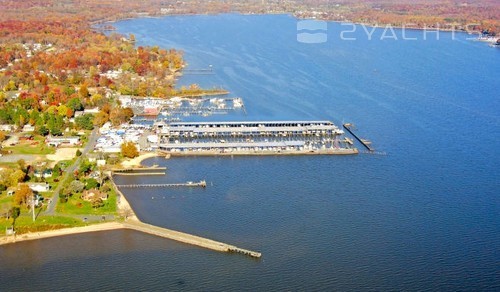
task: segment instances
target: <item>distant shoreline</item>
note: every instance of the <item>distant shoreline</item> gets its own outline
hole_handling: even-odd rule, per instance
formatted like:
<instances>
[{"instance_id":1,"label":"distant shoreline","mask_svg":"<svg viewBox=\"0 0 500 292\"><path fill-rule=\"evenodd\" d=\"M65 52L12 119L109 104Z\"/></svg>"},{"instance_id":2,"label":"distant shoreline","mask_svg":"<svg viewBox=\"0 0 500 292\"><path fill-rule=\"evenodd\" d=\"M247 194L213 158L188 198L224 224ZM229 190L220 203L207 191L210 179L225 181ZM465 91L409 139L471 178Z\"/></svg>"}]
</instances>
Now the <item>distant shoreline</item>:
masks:
<instances>
[{"instance_id":1,"label":"distant shoreline","mask_svg":"<svg viewBox=\"0 0 500 292\"><path fill-rule=\"evenodd\" d=\"M408 30L421 31L425 30L429 31L433 31L452 32L470 34L476 35L480 35L481 31L469 31L461 29L446 28L422 27L405 27L400 25L386 24L374 24L355 22L346 20L321 19L309 17L301 17L297 16L290 12L290 13L282 12L284 13L255 13L233 12L229 13L223 13L201 14L190 14L182 13L176 14L154 15L140 15L136 17L129 17L121 18L110 20L105 20L95 21L91 23L90 22L91 26L95 26L105 24L113 24L122 21L138 19L143 18L151 18L158 19L170 17L183 16L215 16L225 14L253 15L263 15L261 16L270 15L284 15L292 17L297 20L312 20L329 22L350 24L359 25L363 25L367 27L374 28L384 29L387 27L394 29Z\"/></svg>"}]
</instances>

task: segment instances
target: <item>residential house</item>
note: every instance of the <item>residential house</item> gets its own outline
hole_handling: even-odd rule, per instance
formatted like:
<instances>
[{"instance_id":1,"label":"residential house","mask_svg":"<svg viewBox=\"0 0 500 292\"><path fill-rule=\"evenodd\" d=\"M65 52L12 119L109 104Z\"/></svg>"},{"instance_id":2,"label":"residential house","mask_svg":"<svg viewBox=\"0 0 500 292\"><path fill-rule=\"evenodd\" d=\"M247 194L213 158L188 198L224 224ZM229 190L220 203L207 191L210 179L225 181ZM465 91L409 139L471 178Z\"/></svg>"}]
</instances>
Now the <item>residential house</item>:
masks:
<instances>
[{"instance_id":1,"label":"residential house","mask_svg":"<svg viewBox=\"0 0 500 292\"><path fill-rule=\"evenodd\" d=\"M33 132L35 131L35 127L29 124L26 125L25 124L22 130L22 132Z\"/></svg>"},{"instance_id":2,"label":"residential house","mask_svg":"<svg viewBox=\"0 0 500 292\"><path fill-rule=\"evenodd\" d=\"M27 183L31 190L32 190L36 192L48 192L50 189L50 185L47 183Z\"/></svg>"}]
</instances>

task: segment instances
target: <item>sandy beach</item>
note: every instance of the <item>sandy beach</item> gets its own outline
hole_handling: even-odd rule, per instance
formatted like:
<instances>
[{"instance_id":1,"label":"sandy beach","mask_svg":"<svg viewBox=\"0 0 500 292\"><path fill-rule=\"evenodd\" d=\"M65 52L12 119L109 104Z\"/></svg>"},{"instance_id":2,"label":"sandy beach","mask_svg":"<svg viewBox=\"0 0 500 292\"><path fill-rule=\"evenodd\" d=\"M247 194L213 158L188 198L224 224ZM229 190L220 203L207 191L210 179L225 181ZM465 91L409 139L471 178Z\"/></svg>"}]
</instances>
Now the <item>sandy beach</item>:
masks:
<instances>
[{"instance_id":1,"label":"sandy beach","mask_svg":"<svg viewBox=\"0 0 500 292\"><path fill-rule=\"evenodd\" d=\"M20 235L14 236L8 236L0 237L0 246L2 245L24 241L35 240L46 238L61 236L93 232L114 230L121 229L125 228L122 223L116 222L109 222L107 223L103 223L80 227L76 227L54 230L32 233L28 233Z\"/></svg>"},{"instance_id":2,"label":"sandy beach","mask_svg":"<svg viewBox=\"0 0 500 292\"><path fill-rule=\"evenodd\" d=\"M166 156L164 155L162 155L155 152L151 153L144 153L135 158L127 160L122 162L122 166L126 168L129 167L140 167L142 162L143 161L150 158L162 156Z\"/></svg>"}]
</instances>

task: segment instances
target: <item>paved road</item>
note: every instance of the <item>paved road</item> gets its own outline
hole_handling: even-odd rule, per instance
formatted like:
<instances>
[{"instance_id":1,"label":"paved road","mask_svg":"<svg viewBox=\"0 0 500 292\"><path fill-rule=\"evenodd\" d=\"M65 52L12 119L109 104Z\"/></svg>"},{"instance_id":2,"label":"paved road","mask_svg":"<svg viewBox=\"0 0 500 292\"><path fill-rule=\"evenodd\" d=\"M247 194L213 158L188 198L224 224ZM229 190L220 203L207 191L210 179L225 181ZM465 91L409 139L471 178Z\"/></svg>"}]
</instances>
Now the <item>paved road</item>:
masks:
<instances>
[{"instance_id":1,"label":"paved road","mask_svg":"<svg viewBox=\"0 0 500 292\"><path fill-rule=\"evenodd\" d=\"M60 181L60 182L54 191L54 194L45 212L45 214L49 215L53 215L55 212L56 205L58 201L60 192L62 188L62 182L69 178L79 166L83 157L85 157L94 147L96 143L98 137L97 133L99 129L94 129L89 137L88 142L84 149L83 148L82 154L71 166L67 167L64 171L64 175Z\"/></svg>"}]
</instances>

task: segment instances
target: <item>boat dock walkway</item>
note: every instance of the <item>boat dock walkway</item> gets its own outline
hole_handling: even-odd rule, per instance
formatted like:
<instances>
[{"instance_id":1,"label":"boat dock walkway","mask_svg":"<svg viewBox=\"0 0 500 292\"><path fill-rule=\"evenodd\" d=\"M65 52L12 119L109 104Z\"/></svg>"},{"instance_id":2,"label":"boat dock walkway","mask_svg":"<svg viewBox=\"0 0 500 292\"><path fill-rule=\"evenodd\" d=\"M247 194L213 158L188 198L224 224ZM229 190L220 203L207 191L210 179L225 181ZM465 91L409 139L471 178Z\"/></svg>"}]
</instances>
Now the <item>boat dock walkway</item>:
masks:
<instances>
[{"instance_id":1,"label":"boat dock walkway","mask_svg":"<svg viewBox=\"0 0 500 292\"><path fill-rule=\"evenodd\" d=\"M359 138L356 134L353 133L352 128L352 124L346 123L347 124L343 124L343 127L357 140L366 148L372 153L376 150L375 149L371 147L370 142L364 139Z\"/></svg>"},{"instance_id":2,"label":"boat dock walkway","mask_svg":"<svg viewBox=\"0 0 500 292\"><path fill-rule=\"evenodd\" d=\"M155 188L176 187L201 187L205 188L207 185L205 180L198 182L175 183L165 184L137 184L121 185L117 185L117 187L124 188Z\"/></svg>"},{"instance_id":3,"label":"boat dock walkway","mask_svg":"<svg viewBox=\"0 0 500 292\"><path fill-rule=\"evenodd\" d=\"M130 229L146 233L180 242L197 246L217 251L224 252L239 253L250 256L250 257L259 258L262 256L260 252L257 252L240 248L235 246L201 237L185 233L164 228L140 222L133 221L128 221L123 223L124 227Z\"/></svg>"}]
</instances>

